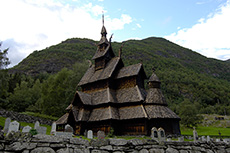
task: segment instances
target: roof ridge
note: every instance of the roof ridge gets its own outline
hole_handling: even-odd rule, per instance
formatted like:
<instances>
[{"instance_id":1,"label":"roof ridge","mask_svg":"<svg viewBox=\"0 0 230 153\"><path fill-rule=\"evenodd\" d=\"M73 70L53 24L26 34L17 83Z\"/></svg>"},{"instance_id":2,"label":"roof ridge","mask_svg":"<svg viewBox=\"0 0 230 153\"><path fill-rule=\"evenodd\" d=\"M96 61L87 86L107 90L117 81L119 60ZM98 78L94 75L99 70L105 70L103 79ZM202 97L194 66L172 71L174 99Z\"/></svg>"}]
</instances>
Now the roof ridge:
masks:
<instances>
[{"instance_id":1,"label":"roof ridge","mask_svg":"<svg viewBox=\"0 0 230 153\"><path fill-rule=\"evenodd\" d=\"M143 104L141 104L141 107L143 111L146 118L149 118L146 111L145 112L145 107L144 109Z\"/></svg>"},{"instance_id":2,"label":"roof ridge","mask_svg":"<svg viewBox=\"0 0 230 153\"><path fill-rule=\"evenodd\" d=\"M140 98L140 100L144 100L144 99L143 95L142 95L138 85L134 86L137 88L137 91Z\"/></svg>"}]
</instances>

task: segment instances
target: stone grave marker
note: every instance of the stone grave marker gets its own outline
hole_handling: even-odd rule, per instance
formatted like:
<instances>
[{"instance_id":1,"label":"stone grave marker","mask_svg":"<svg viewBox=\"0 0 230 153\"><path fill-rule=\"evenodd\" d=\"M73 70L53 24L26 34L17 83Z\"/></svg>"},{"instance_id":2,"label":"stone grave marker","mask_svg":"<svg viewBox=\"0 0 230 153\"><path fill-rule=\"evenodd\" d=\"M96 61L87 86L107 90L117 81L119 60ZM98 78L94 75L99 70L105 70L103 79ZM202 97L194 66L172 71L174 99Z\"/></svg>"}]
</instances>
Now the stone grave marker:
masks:
<instances>
[{"instance_id":1,"label":"stone grave marker","mask_svg":"<svg viewBox=\"0 0 230 153\"><path fill-rule=\"evenodd\" d=\"M224 139L223 138L223 142L227 143L228 145L230 143L230 139L228 138Z\"/></svg>"},{"instance_id":2,"label":"stone grave marker","mask_svg":"<svg viewBox=\"0 0 230 153\"><path fill-rule=\"evenodd\" d=\"M205 136L202 136L201 139L201 141L206 141L206 140Z\"/></svg>"},{"instance_id":3,"label":"stone grave marker","mask_svg":"<svg viewBox=\"0 0 230 153\"><path fill-rule=\"evenodd\" d=\"M17 132L19 129L19 123L16 121L14 121L10 123L8 133L10 133L12 131Z\"/></svg>"},{"instance_id":4,"label":"stone grave marker","mask_svg":"<svg viewBox=\"0 0 230 153\"><path fill-rule=\"evenodd\" d=\"M84 137L87 137L87 130L85 130L84 133Z\"/></svg>"},{"instance_id":5,"label":"stone grave marker","mask_svg":"<svg viewBox=\"0 0 230 153\"><path fill-rule=\"evenodd\" d=\"M89 139L93 139L93 131L92 130L88 130L87 135L88 140Z\"/></svg>"},{"instance_id":6,"label":"stone grave marker","mask_svg":"<svg viewBox=\"0 0 230 153\"><path fill-rule=\"evenodd\" d=\"M193 137L194 141L198 141L198 134L195 128L195 126L193 132Z\"/></svg>"},{"instance_id":7,"label":"stone grave marker","mask_svg":"<svg viewBox=\"0 0 230 153\"><path fill-rule=\"evenodd\" d=\"M65 132L73 133L73 129L68 123L65 127L64 133Z\"/></svg>"},{"instance_id":8,"label":"stone grave marker","mask_svg":"<svg viewBox=\"0 0 230 153\"><path fill-rule=\"evenodd\" d=\"M24 133L28 133L32 128L31 127L27 125L28 126L23 127L22 132Z\"/></svg>"},{"instance_id":9,"label":"stone grave marker","mask_svg":"<svg viewBox=\"0 0 230 153\"><path fill-rule=\"evenodd\" d=\"M50 134L52 135L56 135L56 122L53 122L52 125Z\"/></svg>"},{"instance_id":10,"label":"stone grave marker","mask_svg":"<svg viewBox=\"0 0 230 153\"><path fill-rule=\"evenodd\" d=\"M220 142L220 139L216 139L216 142Z\"/></svg>"},{"instance_id":11,"label":"stone grave marker","mask_svg":"<svg viewBox=\"0 0 230 153\"><path fill-rule=\"evenodd\" d=\"M9 127L11 120L10 118L6 118L4 128L3 132L4 130L4 133L8 133Z\"/></svg>"},{"instance_id":12,"label":"stone grave marker","mask_svg":"<svg viewBox=\"0 0 230 153\"><path fill-rule=\"evenodd\" d=\"M40 125L39 121L36 121L34 127L34 129L37 129Z\"/></svg>"},{"instance_id":13,"label":"stone grave marker","mask_svg":"<svg viewBox=\"0 0 230 153\"><path fill-rule=\"evenodd\" d=\"M166 139L165 132L163 128L159 128L158 131L158 135L159 141L165 141Z\"/></svg>"},{"instance_id":14,"label":"stone grave marker","mask_svg":"<svg viewBox=\"0 0 230 153\"><path fill-rule=\"evenodd\" d=\"M47 127L40 126L39 125L36 129L39 135L40 134L44 134L45 136L47 129Z\"/></svg>"},{"instance_id":15,"label":"stone grave marker","mask_svg":"<svg viewBox=\"0 0 230 153\"><path fill-rule=\"evenodd\" d=\"M100 139L104 139L105 138L105 134L104 131L98 131L97 134L97 138Z\"/></svg>"},{"instance_id":16,"label":"stone grave marker","mask_svg":"<svg viewBox=\"0 0 230 153\"><path fill-rule=\"evenodd\" d=\"M178 138L179 143L180 142L184 142L184 137L182 136Z\"/></svg>"},{"instance_id":17,"label":"stone grave marker","mask_svg":"<svg viewBox=\"0 0 230 153\"><path fill-rule=\"evenodd\" d=\"M151 130L151 138L154 139L158 139L158 132L156 127L153 127Z\"/></svg>"},{"instance_id":18,"label":"stone grave marker","mask_svg":"<svg viewBox=\"0 0 230 153\"><path fill-rule=\"evenodd\" d=\"M211 141L210 136L207 136L207 142L210 142Z\"/></svg>"}]
</instances>

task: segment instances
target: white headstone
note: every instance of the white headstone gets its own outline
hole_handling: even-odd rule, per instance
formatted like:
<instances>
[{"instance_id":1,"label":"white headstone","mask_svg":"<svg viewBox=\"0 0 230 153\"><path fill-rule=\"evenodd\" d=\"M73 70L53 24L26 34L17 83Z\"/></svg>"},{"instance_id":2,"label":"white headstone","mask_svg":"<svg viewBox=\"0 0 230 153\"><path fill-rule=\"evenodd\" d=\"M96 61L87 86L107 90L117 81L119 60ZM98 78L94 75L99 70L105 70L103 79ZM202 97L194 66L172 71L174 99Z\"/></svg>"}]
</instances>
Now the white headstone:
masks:
<instances>
[{"instance_id":1,"label":"white headstone","mask_svg":"<svg viewBox=\"0 0 230 153\"><path fill-rule=\"evenodd\" d=\"M167 141L172 141L172 139L171 138L167 138Z\"/></svg>"},{"instance_id":2,"label":"white headstone","mask_svg":"<svg viewBox=\"0 0 230 153\"><path fill-rule=\"evenodd\" d=\"M104 139L105 138L105 134L104 131L98 131L97 134L97 138L100 139Z\"/></svg>"},{"instance_id":3,"label":"white headstone","mask_svg":"<svg viewBox=\"0 0 230 153\"><path fill-rule=\"evenodd\" d=\"M36 121L34 127L34 129L38 130L37 129L40 125L39 121Z\"/></svg>"},{"instance_id":4,"label":"white headstone","mask_svg":"<svg viewBox=\"0 0 230 153\"><path fill-rule=\"evenodd\" d=\"M220 142L220 139L216 139L216 142Z\"/></svg>"},{"instance_id":5,"label":"white headstone","mask_svg":"<svg viewBox=\"0 0 230 153\"><path fill-rule=\"evenodd\" d=\"M27 125L28 126L23 127L22 132L24 133L28 133L32 128L31 127Z\"/></svg>"},{"instance_id":6,"label":"white headstone","mask_svg":"<svg viewBox=\"0 0 230 153\"><path fill-rule=\"evenodd\" d=\"M158 135L159 141L165 141L166 139L165 132L163 128L159 128L158 131Z\"/></svg>"},{"instance_id":7,"label":"white headstone","mask_svg":"<svg viewBox=\"0 0 230 153\"><path fill-rule=\"evenodd\" d=\"M65 128L64 132L68 132L73 133L73 129L68 123L66 126L65 124Z\"/></svg>"},{"instance_id":8,"label":"white headstone","mask_svg":"<svg viewBox=\"0 0 230 153\"><path fill-rule=\"evenodd\" d=\"M205 136L202 136L201 139L201 141L206 141L206 140Z\"/></svg>"},{"instance_id":9,"label":"white headstone","mask_svg":"<svg viewBox=\"0 0 230 153\"><path fill-rule=\"evenodd\" d=\"M93 139L93 131L91 130L90 129L87 133L87 138L89 139Z\"/></svg>"},{"instance_id":10,"label":"white headstone","mask_svg":"<svg viewBox=\"0 0 230 153\"><path fill-rule=\"evenodd\" d=\"M156 127L153 127L151 130L151 138L154 139L158 139L158 132Z\"/></svg>"},{"instance_id":11,"label":"white headstone","mask_svg":"<svg viewBox=\"0 0 230 153\"><path fill-rule=\"evenodd\" d=\"M193 137L194 141L197 141L198 139L198 134L195 128L195 126L193 132Z\"/></svg>"},{"instance_id":12,"label":"white headstone","mask_svg":"<svg viewBox=\"0 0 230 153\"><path fill-rule=\"evenodd\" d=\"M10 118L6 118L4 128L3 132L4 130L4 133L8 133L9 127L11 120Z\"/></svg>"},{"instance_id":13,"label":"white headstone","mask_svg":"<svg viewBox=\"0 0 230 153\"><path fill-rule=\"evenodd\" d=\"M51 133L49 134L53 135L56 135L56 122L53 122L52 125L51 129Z\"/></svg>"},{"instance_id":14,"label":"white headstone","mask_svg":"<svg viewBox=\"0 0 230 153\"><path fill-rule=\"evenodd\" d=\"M40 127L36 127L38 128L36 129L39 135L40 134L44 134L45 136L47 129L47 127L39 126Z\"/></svg>"},{"instance_id":15,"label":"white headstone","mask_svg":"<svg viewBox=\"0 0 230 153\"><path fill-rule=\"evenodd\" d=\"M228 138L222 140L224 141L224 142L228 144L230 143L230 139Z\"/></svg>"},{"instance_id":16,"label":"white headstone","mask_svg":"<svg viewBox=\"0 0 230 153\"><path fill-rule=\"evenodd\" d=\"M207 136L207 142L210 142L211 138L210 140L210 136Z\"/></svg>"},{"instance_id":17,"label":"white headstone","mask_svg":"<svg viewBox=\"0 0 230 153\"><path fill-rule=\"evenodd\" d=\"M8 133L10 133L12 131L17 132L19 129L19 123L16 121L12 121L14 122L11 122L9 126L9 130Z\"/></svg>"}]
</instances>

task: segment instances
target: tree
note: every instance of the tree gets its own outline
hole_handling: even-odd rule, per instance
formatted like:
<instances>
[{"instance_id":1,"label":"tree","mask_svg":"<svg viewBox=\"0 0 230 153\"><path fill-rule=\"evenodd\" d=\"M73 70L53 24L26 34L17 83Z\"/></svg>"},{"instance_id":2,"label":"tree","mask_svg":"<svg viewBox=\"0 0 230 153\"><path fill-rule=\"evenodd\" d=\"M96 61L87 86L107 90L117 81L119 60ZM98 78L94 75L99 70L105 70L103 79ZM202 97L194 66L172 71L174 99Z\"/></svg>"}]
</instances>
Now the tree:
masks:
<instances>
[{"instance_id":1,"label":"tree","mask_svg":"<svg viewBox=\"0 0 230 153\"><path fill-rule=\"evenodd\" d=\"M6 99L8 95L8 88L9 88L8 84L9 76L7 72L8 71L4 69L10 64L9 60L6 55L7 55L8 49L2 50L1 48L2 42L0 42L0 106L1 108L5 108L7 105L7 99Z\"/></svg>"},{"instance_id":2,"label":"tree","mask_svg":"<svg viewBox=\"0 0 230 153\"><path fill-rule=\"evenodd\" d=\"M1 49L2 43L1 41L0 43L0 70L5 69L10 63L9 58L6 56L8 52L8 48L3 50Z\"/></svg>"},{"instance_id":3,"label":"tree","mask_svg":"<svg viewBox=\"0 0 230 153\"><path fill-rule=\"evenodd\" d=\"M198 115L198 111L194 104L192 103L187 99L186 99L180 104L179 115L181 119L181 124L187 127L190 127L197 126L197 125L200 121L202 119L201 116Z\"/></svg>"}]
</instances>

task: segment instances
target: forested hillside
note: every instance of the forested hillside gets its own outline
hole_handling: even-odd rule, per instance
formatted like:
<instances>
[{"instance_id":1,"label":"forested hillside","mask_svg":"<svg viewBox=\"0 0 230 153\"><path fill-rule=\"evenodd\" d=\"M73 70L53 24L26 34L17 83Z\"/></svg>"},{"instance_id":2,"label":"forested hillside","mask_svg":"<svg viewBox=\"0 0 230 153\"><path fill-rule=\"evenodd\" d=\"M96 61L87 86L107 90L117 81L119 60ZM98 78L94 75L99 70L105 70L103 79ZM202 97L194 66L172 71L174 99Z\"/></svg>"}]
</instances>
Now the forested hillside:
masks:
<instances>
[{"instance_id":1,"label":"forested hillside","mask_svg":"<svg viewBox=\"0 0 230 153\"><path fill-rule=\"evenodd\" d=\"M183 108L188 108L194 112L211 114L213 113L230 115L230 65L229 61L223 61L207 58L191 50L179 46L162 38L151 37L143 40L129 40L124 42L125 44L122 50L122 58L125 65L135 64L141 62L144 64L144 68L148 76L151 76L153 66L155 71L162 83L162 89L170 108L180 115ZM56 45L52 46L40 51L35 51L20 63L16 66L9 70L10 74L7 78L8 82L5 86L7 93L3 97L0 107L17 111L27 111L41 112L48 115L59 116L63 115L65 109L71 101L76 90L78 82L88 67L87 59L90 61L96 50L96 42L92 40L86 39L73 38ZM118 55L118 51L122 43L113 42L112 44L115 54Z\"/></svg>"}]
</instances>

